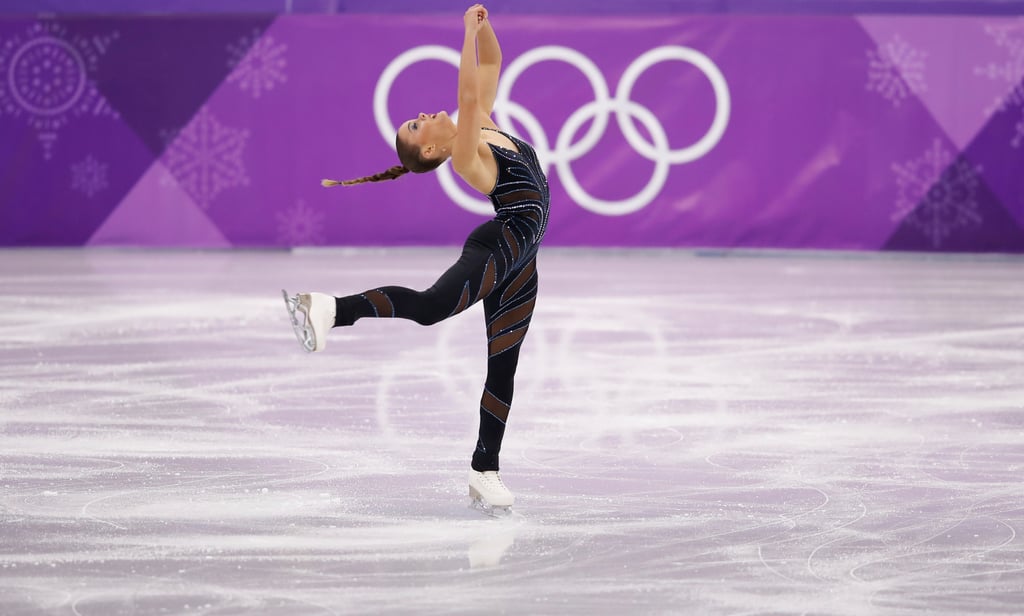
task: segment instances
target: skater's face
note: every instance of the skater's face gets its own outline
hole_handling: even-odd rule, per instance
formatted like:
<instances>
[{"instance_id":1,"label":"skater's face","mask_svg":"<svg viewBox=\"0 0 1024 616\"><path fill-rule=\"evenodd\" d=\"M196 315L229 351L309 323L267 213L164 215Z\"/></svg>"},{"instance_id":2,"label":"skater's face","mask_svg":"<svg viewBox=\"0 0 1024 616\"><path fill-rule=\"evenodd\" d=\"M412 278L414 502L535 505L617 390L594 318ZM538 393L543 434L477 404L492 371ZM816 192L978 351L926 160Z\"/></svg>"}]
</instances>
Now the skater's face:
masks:
<instances>
[{"instance_id":1,"label":"skater's face","mask_svg":"<svg viewBox=\"0 0 1024 616\"><path fill-rule=\"evenodd\" d=\"M398 140L415 147L419 147L420 155L425 159L431 160L447 158L451 153L451 143L455 137L456 126L444 110L433 114L420 113L417 117L409 120L402 124L398 131Z\"/></svg>"}]
</instances>

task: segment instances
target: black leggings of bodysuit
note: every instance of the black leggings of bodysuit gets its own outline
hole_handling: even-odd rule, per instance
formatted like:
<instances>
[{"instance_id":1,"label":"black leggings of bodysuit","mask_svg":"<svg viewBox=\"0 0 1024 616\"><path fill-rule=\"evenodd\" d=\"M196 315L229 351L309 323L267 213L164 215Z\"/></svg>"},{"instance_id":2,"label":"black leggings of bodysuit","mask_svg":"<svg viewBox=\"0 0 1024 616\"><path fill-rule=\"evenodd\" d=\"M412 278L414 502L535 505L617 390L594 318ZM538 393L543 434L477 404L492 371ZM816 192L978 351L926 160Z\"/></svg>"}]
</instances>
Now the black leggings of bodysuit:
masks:
<instances>
[{"instance_id":1,"label":"black leggings of bodysuit","mask_svg":"<svg viewBox=\"0 0 1024 616\"><path fill-rule=\"evenodd\" d=\"M527 332L535 306L537 291L536 246L528 242L527 225L520 225L513 220L491 220L474 230L466 241L460 258L427 290L419 291L397 286L378 287L360 294L337 298L336 326L352 325L359 318L405 318L424 325L431 325L461 312L477 301L483 301L488 340L487 374L479 410L480 416L479 435L471 466L478 471L498 470L500 449L513 396L515 374L522 342Z\"/></svg>"}]
</instances>

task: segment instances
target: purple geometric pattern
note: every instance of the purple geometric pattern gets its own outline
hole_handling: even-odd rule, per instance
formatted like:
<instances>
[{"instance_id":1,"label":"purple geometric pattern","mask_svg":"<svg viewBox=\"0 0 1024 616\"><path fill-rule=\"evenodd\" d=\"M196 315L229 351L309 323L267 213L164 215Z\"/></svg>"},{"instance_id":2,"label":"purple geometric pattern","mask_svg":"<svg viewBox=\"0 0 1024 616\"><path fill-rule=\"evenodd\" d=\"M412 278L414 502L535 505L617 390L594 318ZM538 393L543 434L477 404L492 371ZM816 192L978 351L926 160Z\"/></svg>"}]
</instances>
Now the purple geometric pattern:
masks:
<instances>
[{"instance_id":1,"label":"purple geometric pattern","mask_svg":"<svg viewBox=\"0 0 1024 616\"><path fill-rule=\"evenodd\" d=\"M225 189L250 183L244 167L243 157L249 133L248 129L236 129L221 124L205 105L184 129L172 135L162 160L176 180L199 205L205 209Z\"/></svg>"},{"instance_id":2,"label":"purple geometric pattern","mask_svg":"<svg viewBox=\"0 0 1024 616\"><path fill-rule=\"evenodd\" d=\"M98 161L94 156L90 155L81 161L71 166L72 178L72 187L90 198L95 194L107 188L108 184L106 179L107 165Z\"/></svg>"},{"instance_id":3,"label":"purple geometric pattern","mask_svg":"<svg viewBox=\"0 0 1024 616\"><path fill-rule=\"evenodd\" d=\"M971 165L961 158L953 161L951 154L937 138L931 147L919 158L900 164L893 165L899 192L894 220L900 220L922 232L931 242L932 247L939 248L947 237L961 226L980 225L982 221L977 206L977 191L981 168Z\"/></svg>"},{"instance_id":4,"label":"purple geometric pattern","mask_svg":"<svg viewBox=\"0 0 1024 616\"><path fill-rule=\"evenodd\" d=\"M290 246L298 246L319 245L324 243L323 225L325 218L324 214L307 206L303 200L299 200L291 207L277 214L278 231L275 238L283 245Z\"/></svg>"},{"instance_id":5,"label":"purple geometric pattern","mask_svg":"<svg viewBox=\"0 0 1024 616\"><path fill-rule=\"evenodd\" d=\"M1000 98L996 98L992 106L985 111L990 115L995 112L1020 112L1021 120L1015 127L1015 133L1011 142L1015 148L1020 147L1024 132L1024 82L1020 81L1024 78L1024 20L1017 20L1004 24L993 24L986 27L986 31L994 40L997 46L1006 51L1006 57L976 69L976 73L1000 82L1011 88L1010 93Z\"/></svg>"},{"instance_id":6,"label":"purple geometric pattern","mask_svg":"<svg viewBox=\"0 0 1024 616\"><path fill-rule=\"evenodd\" d=\"M549 245L813 248L824 249L1024 252L1024 19L999 17L679 16L645 19L594 16L554 30L548 17L500 15L495 17L510 80L502 125L537 145L546 158L553 198ZM393 126L420 111L455 110L455 68L437 52L395 71L395 60L411 50L446 48L454 54L461 38L461 22L448 16L340 16L0 19L0 245L141 245L146 246L439 245L459 243L483 218L459 201L437 175L407 176L395 182L324 190L319 179L366 176L395 164L393 145L374 106L389 65L393 70L379 110Z\"/></svg>"},{"instance_id":7,"label":"purple geometric pattern","mask_svg":"<svg viewBox=\"0 0 1024 616\"><path fill-rule=\"evenodd\" d=\"M923 76L927 54L911 47L897 35L891 40L875 49L868 49L869 71L867 89L876 91L897 108L909 96L924 93L928 88Z\"/></svg>"},{"instance_id":8,"label":"purple geometric pattern","mask_svg":"<svg viewBox=\"0 0 1024 616\"><path fill-rule=\"evenodd\" d=\"M0 114L24 119L37 133L44 159L51 160L60 129L69 124L74 117L85 115L117 117L97 90L94 80L99 62L117 36L116 30L105 36L86 37L79 35L73 37L61 23L48 21L30 24L23 33L5 38L0 50Z\"/></svg>"},{"instance_id":9,"label":"purple geometric pattern","mask_svg":"<svg viewBox=\"0 0 1024 616\"><path fill-rule=\"evenodd\" d=\"M244 37L227 47L230 55L228 62L231 72L227 79L228 83L237 83L242 90L250 92L254 98L259 98L263 92L271 90L278 84L287 81L286 69L287 61L285 54L288 45L277 43L271 36L261 37L258 29L253 32L251 37Z\"/></svg>"}]
</instances>

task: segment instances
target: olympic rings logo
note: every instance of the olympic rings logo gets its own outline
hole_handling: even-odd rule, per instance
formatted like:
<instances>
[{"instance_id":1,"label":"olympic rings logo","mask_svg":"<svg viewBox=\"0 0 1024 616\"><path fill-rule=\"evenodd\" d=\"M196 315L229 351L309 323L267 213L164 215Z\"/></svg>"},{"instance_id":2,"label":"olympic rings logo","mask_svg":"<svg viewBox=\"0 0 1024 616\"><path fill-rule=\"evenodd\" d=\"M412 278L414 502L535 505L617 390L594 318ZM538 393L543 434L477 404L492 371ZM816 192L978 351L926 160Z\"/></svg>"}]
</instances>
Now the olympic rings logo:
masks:
<instances>
[{"instance_id":1,"label":"olympic rings logo","mask_svg":"<svg viewBox=\"0 0 1024 616\"><path fill-rule=\"evenodd\" d=\"M723 74L707 56L693 49L680 46L663 46L647 51L631 63L622 75L613 98L602 72L588 57L573 49L562 46L544 46L533 49L517 58L506 67L499 81L494 108L497 124L512 132L514 118L530 134L523 138L534 146L546 175L553 164L569 196L582 207L595 213L608 216L624 215L640 210L656 198L664 186L671 166L688 163L703 157L720 141L728 123L731 103L729 89ZM686 62L699 69L711 83L716 101L714 117L706 133L692 145L672 150L663 125L649 109L629 99L636 81L651 66L670 60ZM543 61L561 61L579 69L588 80L595 98L572 113L561 128L552 148L537 116L510 98L512 88L518 78L530 67ZM578 182L571 168L572 162L587 154L601 140L612 112L628 144L639 154L655 164L653 174L645 187L632 197L616 201L604 200L588 194ZM388 114L388 100L393 83L406 68L421 61L438 60L459 67L460 54L456 50L442 46L427 45L411 49L394 58L382 73L376 85L373 102L375 121L386 143L393 144L396 130ZM494 210L489 202L466 194L455 181L450 165L442 165L438 170L440 184L448 196L467 211L491 216ZM592 117L593 122L581 140L571 143L576 132ZM634 126L633 119L639 120L652 138L649 143Z\"/></svg>"}]
</instances>

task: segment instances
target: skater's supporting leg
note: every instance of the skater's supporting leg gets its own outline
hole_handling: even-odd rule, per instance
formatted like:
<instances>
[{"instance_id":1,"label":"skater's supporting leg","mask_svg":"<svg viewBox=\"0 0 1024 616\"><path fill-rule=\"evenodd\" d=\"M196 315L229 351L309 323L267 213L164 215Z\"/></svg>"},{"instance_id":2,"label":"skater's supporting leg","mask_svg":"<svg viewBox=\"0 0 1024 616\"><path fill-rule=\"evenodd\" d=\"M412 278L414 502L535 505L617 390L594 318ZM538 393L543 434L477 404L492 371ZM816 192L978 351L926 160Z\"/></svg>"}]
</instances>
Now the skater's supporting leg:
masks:
<instances>
[{"instance_id":1,"label":"skater's supporting leg","mask_svg":"<svg viewBox=\"0 0 1024 616\"><path fill-rule=\"evenodd\" d=\"M499 454L514 391L514 379L522 342L527 332L535 306L537 291L536 259L534 258L512 275L484 301L484 306L488 338L488 366L484 392L481 397L479 434L471 465L475 471L499 471Z\"/></svg>"},{"instance_id":2,"label":"skater's supporting leg","mask_svg":"<svg viewBox=\"0 0 1024 616\"><path fill-rule=\"evenodd\" d=\"M492 220L478 227L467 240L460 259L443 274L432 287L422 292L398 286L381 287L356 295L337 298L335 326L347 326L362 318L406 318L428 326L460 312L477 301L483 299L488 338L488 370L480 405L480 423L478 439L472 462L473 469L479 472L498 471L500 449L514 391L514 381L521 345L529 327L536 301L537 285L536 248L525 241L527 234L522 232L518 222Z\"/></svg>"}]
</instances>

